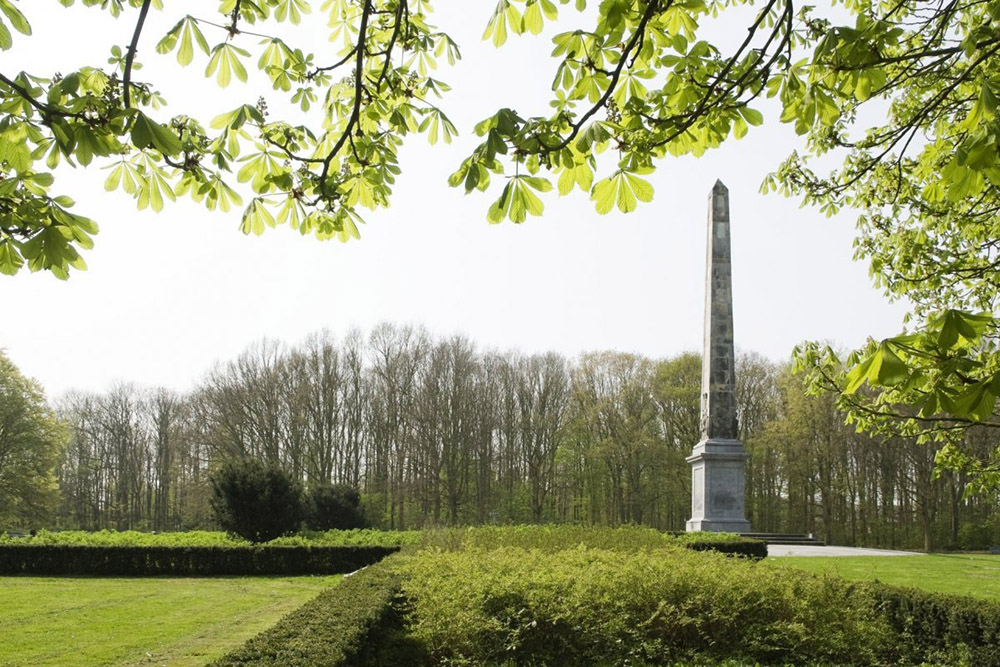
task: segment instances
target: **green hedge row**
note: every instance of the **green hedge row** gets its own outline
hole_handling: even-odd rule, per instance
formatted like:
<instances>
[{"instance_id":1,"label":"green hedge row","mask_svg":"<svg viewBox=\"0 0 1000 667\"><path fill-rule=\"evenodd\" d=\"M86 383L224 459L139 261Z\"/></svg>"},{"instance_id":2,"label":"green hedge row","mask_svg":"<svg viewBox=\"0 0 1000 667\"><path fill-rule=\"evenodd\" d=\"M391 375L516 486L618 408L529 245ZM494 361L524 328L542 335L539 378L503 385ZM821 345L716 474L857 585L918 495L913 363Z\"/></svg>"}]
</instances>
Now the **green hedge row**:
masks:
<instances>
[{"instance_id":1,"label":"green hedge row","mask_svg":"<svg viewBox=\"0 0 1000 667\"><path fill-rule=\"evenodd\" d=\"M196 531L151 533L138 531L120 531L111 530L89 531L52 531L41 530L32 536L15 536L0 532L0 544L30 545L123 546L172 546L249 546L249 541L218 531ZM371 529L350 529L352 530L304 531L291 536L280 537L263 544L267 546L399 546L420 542L421 531L383 531Z\"/></svg>"},{"instance_id":2,"label":"green hedge row","mask_svg":"<svg viewBox=\"0 0 1000 667\"><path fill-rule=\"evenodd\" d=\"M939 664L966 664L978 667L1000 667L1000 604L969 597L933 593L912 589L875 584L869 586L879 615L886 620L898 638L894 648L896 662L918 664L929 660Z\"/></svg>"},{"instance_id":3,"label":"green hedge row","mask_svg":"<svg viewBox=\"0 0 1000 667\"><path fill-rule=\"evenodd\" d=\"M709 539L699 540L686 540L678 543L685 548L696 551L713 551L729 555L736 555L761 560L768 556L767 544L763 541L745 538L738 539L716 540Z\"/></svg>"},{"instance_id":4,"label":"green hedge row","mask_svg":"<svg viewBox=\"0 0 1000 667\"><path fill-rule=\"evenodd\" d=\"M290 667L320 665L331 667L373 664L416 665L426 661L419 646L402 635L403 615L396 603L400 588L400 576L392 570L391 562L377 564L344 578L342 582L283 618L278 624L249 640L243 646L212 663L213 667L282 665Z\"/></svg>"},{"instance_id":5,"label":"green hedge row","mask_svg":"<svg viewBox=\"0 0 1000 667\"><path fill-rule=\"evenodd\" d=\"M351 572L376 562L400 549L395 546L224 546L163 547L145 546L92 546L0 544L0 574L49 575L103 575L126 576L181 575L211 576L224 575L288 575L333 574Z\"/></svg>"}]
</instances>

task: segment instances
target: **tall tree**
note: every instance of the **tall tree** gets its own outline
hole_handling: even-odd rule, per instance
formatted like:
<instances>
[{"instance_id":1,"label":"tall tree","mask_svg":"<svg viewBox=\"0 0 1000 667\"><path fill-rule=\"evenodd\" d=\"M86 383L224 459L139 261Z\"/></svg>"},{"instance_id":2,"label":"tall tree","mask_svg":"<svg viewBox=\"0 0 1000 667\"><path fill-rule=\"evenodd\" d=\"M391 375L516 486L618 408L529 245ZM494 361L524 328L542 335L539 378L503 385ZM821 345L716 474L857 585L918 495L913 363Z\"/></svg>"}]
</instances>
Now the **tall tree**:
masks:
<instances>
[{"instance_id":1,"label":"tall tree","mask_svg":"<svg viewBox=\"0 0 1000 667\"><path fill-rule=\"evenodd\" d=\"M47 406L41 385L23 375L4 353L0 350L0 523L15 526L37 526L49 520L58 500L56 467L67 443L67 435L65 427Z\"/></svg>"}]
</instances>

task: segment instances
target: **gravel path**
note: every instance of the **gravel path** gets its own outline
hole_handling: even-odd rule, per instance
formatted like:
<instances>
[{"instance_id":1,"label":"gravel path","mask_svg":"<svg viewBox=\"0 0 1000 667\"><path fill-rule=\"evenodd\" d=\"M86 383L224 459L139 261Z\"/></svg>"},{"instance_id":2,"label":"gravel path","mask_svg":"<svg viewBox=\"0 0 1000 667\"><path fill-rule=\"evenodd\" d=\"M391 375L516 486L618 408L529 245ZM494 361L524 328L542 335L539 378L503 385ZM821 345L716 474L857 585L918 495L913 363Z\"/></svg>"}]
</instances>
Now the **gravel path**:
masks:
<instances>
[{"instance_id":1,"label":"gravel path","mask_svg":"<svg viewBox=\"0 0 1000 667\"><path fill-rule=\"evenodd\" d=\"M916 552L837 546L791 545L768 545L768 555L775 557L839 557L862 556L919 556L924 554Z\"/></svg>"}]
</instances>

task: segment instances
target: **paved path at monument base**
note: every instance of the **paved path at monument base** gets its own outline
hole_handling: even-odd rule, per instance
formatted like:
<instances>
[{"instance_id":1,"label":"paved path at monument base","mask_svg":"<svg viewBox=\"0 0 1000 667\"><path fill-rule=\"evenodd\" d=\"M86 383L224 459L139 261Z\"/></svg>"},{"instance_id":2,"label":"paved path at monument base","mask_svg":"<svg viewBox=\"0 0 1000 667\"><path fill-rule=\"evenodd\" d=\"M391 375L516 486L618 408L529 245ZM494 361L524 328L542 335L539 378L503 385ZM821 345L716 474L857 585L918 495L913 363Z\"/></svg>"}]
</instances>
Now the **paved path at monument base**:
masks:
<instances>
[{"instance_id":1,"label":"paved path at monument base","mask_svg":"<svg viewBox=\"0 0 1000 667\"><path fill-rule=\"evenodd\" d=\"M917 552L838 546L791 545L768 545L768 555L774 557L839 557L862 556L920 556L925 554Z\"/></svg>"}]
</instances>

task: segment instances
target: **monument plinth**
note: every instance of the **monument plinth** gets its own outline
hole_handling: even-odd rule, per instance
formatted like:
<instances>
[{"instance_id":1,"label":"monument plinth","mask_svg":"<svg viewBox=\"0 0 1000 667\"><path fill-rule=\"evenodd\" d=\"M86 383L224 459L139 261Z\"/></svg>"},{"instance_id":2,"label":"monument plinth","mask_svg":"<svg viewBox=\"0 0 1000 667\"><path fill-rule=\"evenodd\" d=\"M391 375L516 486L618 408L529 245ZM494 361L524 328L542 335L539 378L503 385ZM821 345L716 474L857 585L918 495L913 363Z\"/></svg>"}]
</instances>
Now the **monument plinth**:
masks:
<instances>
[{"instance_id":1,"label":"monument plinth","mask_svg":"<svg viewBox=\"0 0 1000 667\"><path fill-rule=\"evenodd\" d=\"M702 365L701 424L701 440L695 445L691 456L686 459L692 465L692 517L686 524L687 531L750 532L750 525L744 513L745 462L748 457L738 437L735 384L735 361L733 328L729 201L727 188L718 180L712 190L709 201L704 338Z\"/></svg>"}]
</instances>

